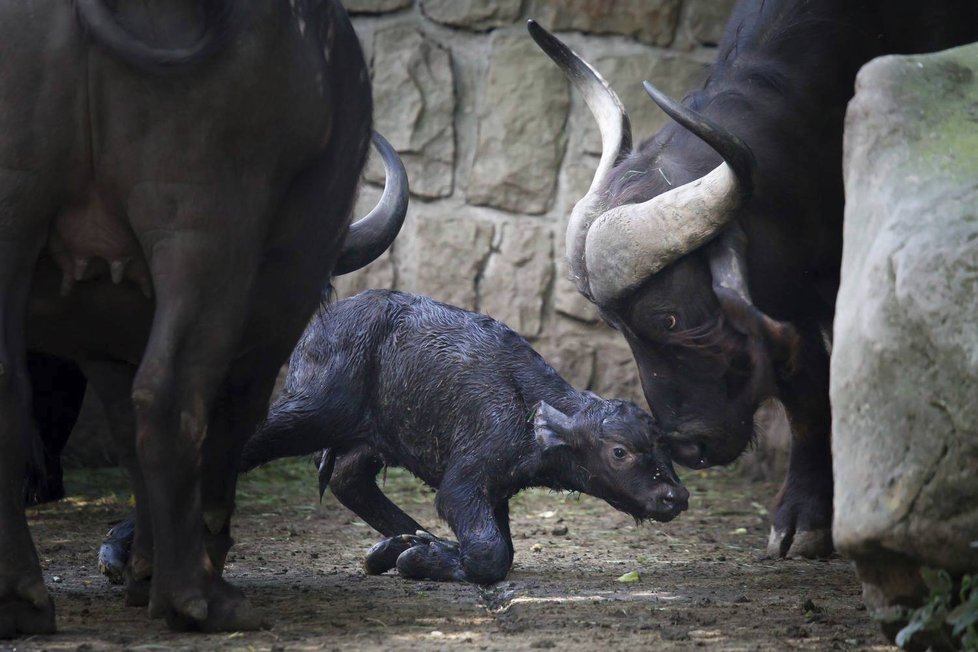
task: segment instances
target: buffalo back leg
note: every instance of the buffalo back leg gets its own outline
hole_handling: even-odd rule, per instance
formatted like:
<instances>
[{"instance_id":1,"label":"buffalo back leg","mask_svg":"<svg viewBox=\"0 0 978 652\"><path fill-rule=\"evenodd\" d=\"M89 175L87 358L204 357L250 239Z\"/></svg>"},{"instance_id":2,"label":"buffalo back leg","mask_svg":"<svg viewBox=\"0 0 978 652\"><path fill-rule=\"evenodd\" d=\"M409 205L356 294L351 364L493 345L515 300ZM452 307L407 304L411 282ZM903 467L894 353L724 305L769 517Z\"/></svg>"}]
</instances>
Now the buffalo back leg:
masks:
<instances>
[{"instance_id":1,"label":"buffalo back leg","mask_svg":"<svg viewBox=\"0 0 978 652\"><path fill-rule=\"evenodd\" d=\"M773 557L825 557L833 552L831 532L833 495L831 449L831 415L829 399L829 361L818 330L814 327L806 332L799 373L782 384L781 399L786 409L791 429L791 447L787 475L775 500L771 533L768 545L768 554Z\"/></svg>"},{"instance_id":2,"label":"buffalo back leg","mask_svg":"<svg viewBox=\"0 0 978 652\"><path fill-rule=\"evenodd\" d=\"M232 513L234 508L238 474L241 452L246 440L266 413L268 398L272 390L280 363L285 354L281 350L276 354L262 356L266 361L271 360L274 364L247 365L247 374L240 370L232 372L222 388L212 412L209 435L203 449L202 505L205 528L205 543L210 561L218 574L223 573L226 556L233 543L230 530Z\"/></svg>"},{"instance_id":3,"label":"buffalo back leg","mask_svg":"<svg viewBox=\"0 0 978 652\"><path fill-rule=\"evenodd\" d=\"M79 128L84 119L85 58L81 37L75 30L75 15L69 3L0 2L0 21L15 28L6 30L0 62L0 638L21 633L47 633L55 628L54 608L43 585L41 572L24 513L24 478L32 447L31 398L25 363L24 323L28 296L36 262L60 202L88 169L83 130Z\"/></svg>"},{"instance_id":4,"label":"buffalo back leg","mask_svg":"<svg viewBox=\"0 0 978 652\"><path fill-rule=\"evenodd\" d=\"M240 338L262 235L255 207L268 205L266 197L235 186L143 183L130 196L128 211L133 229L147 255L156 299L155 314L147 346L134 380L132 395L136 421L136 448L146 487L146 495L153 528L153 575L150 603L151 616L165 616L170 628L212 631L258 628L261 623L241 593L222 580L208 558L205 548L201 496L202 448L207 437L209 413Z\"/></svg>"},{"instance_id":5,"label":"buffalo back leg","mask_svg":"<svg viewBox=\"0 0 978 652\"><path fill-rule=\"evenodd\" d=\"M30 463L39 461L40 453L31 413L31 388L27 373L24 328L28 295L35 262L45 236L45 225L41 218L45 207L37 206L35 198L38 179L35 174L0 167L0 638L25 633L49 633L55 629L54 607L44 586L38 559L24 513L24 479Z\"/></svg>"}]
</instances>

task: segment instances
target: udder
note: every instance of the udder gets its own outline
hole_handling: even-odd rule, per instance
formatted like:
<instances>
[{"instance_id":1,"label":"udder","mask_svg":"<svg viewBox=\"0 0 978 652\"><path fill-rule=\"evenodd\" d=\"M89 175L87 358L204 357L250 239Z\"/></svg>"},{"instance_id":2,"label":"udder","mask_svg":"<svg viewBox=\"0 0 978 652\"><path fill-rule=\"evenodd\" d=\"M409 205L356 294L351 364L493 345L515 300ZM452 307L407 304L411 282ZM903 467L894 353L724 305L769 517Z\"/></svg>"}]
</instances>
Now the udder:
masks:
<instances>
[{"instance_id":1,"label":"udder","mask_svg":"<svg viewBox=\"0 0 978 652\"><path fill-rule=\"evenodd\" d=\"M93 188L83 200L64 207L55 219L49 238L48 246L53 259L62 272L61 291L62 297L70 294L76 283L108 277L116 284L127 282L135 283L147 297L152 297L152 284L148 268L142 250L122 212L107 205Z\"/></svg>"}]
</instances>

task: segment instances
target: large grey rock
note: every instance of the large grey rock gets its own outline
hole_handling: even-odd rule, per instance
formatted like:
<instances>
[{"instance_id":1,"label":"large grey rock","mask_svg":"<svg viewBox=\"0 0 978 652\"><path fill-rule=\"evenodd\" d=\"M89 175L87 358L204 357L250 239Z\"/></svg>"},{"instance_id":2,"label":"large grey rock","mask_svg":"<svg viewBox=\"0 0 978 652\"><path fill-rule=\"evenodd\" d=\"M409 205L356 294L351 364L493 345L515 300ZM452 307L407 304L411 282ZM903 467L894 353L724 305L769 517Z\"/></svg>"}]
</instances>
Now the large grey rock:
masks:
<instances>
[{"instance_id":1,"label":"large grey rock","mask_svg":"<svg viewBox=\"0 0 978 652\"><path fill-rule=\"evenodd\" d=\"M545 302L554 276L553 245L553 233L545 224L523 220L505 223L499 229L498 240L486 266L479 285L479 310L505 323L525 336L535 336L542 330Z\"/></svg>"},{"instance_id":2,"label":"large grey rock","mask_svg":"<svg viewBox=\"0 0 978 652\"><path fill-rule=\"evenodd\" d=\"M617 34L632 37L649 44L667 47L673 40L678 19L680 0L530 0L528 15L552 31L565 31L572 30L602 34Z\"/></svg>"},{"instance_id":3,"label":"large grey rock","mask_svg":"<svg viewBox=\"0 0 978 652\"><path fill-rule=\"evenodd\" d=\"M455 152L454 118L455 104L454 80L449 52L409 25L402 24L377 32L374 42L373 75L375 129L381 132L399 152L407 170L412 194L427 198L446 197L452 193ZM378 183L382 180L383 170L373 161L368 168L367 178Z\"/></svg>"},{"instance_id":4,"label":"large grey rock","mask_svg":"<svg viewBox=\"0 0 978 652\"><path fill-rule=\"evenodd\" d=\"M838 298L831 369L835 487L834 537L840 551L857 559L862 574L880 590L894 578L880 577L878 564L897 558L907 563L943 567L953 572L978 571L978 444L978 111L978 44L928 56L884 57L865 66L857 78L857 92L847 112L844 164L847 199L841 286Z\"/></svg>"},{"instance_id":5,"label":"large grey rock","mask_svg":"<svg viewBox=\"0 0 978 652\"><path fill-rule=\"evenodd\" d=\"M569 92L563 75L522 31L518 33L496 33L493 38L491 58L485 91L478 108L478 141L467 192L468 203L493 207L516 213L537 214L546 210L551 200L566 141L564 127L569 105Z\"/></svg>"},{"instance_id":6,"label":"large grey rock","mask_svg":"<svg viewBox=\"0 0 978 652\"><path fill-rule=\"evenodd\" d=\"M495 232L495 225L474 215L462 208L438 209L418 206L409 213L408 222L396 242L397 289L429 296L435 299L473 311L477 305L477 280L482 274L490 255Z\"/></svg>"},{"instance_id":7,"label":"large grey rock","mask_svg":"<svg viewBox=\"0 0 978 652\"><path fill-rule=\"evenodd\" d=\"M422 8L425 14L435 21L444 24L474 30L483 30L513 23L520 15L522 0L422 0Z\"/></svg>"},{"instance_id":8,"label":"large grey rock","mask_svg":"<svg viewBox=\"0 0 978 652\"><path fill-rule=\"evenodd\" d=\"M400 10L409 7L413 4L413 0L343 0L343 5L349 13L354 14L363 13L372 14L385 13Z\"/></svg>"}]
</instances>

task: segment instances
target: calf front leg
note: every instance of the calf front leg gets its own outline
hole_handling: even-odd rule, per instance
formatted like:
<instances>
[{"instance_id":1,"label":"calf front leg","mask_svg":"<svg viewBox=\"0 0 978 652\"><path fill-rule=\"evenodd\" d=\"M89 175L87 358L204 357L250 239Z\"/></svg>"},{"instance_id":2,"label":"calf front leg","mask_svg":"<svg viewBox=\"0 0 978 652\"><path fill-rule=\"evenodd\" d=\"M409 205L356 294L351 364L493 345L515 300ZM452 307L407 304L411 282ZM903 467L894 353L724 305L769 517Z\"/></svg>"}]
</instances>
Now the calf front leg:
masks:
<instances>
[{"instance_id":1,"label":"calf front leg","mask_svg":"<svg viewBox=\"0 0 978 652\"><path fill-rule=\"evenodd\" d=\"M443 480L436 501L439 513L448 523L458 539L458 547L432 544L415 546L400 555L397 561L398 572L404 577L412 579L427 579L439 581L466 581L478 584L491 584L503 580L509 572L512 558L507 538L500 529L495 518L497 508L480 488L478 471L469 470L449 472Z\"/></svg>"}]
</instances>

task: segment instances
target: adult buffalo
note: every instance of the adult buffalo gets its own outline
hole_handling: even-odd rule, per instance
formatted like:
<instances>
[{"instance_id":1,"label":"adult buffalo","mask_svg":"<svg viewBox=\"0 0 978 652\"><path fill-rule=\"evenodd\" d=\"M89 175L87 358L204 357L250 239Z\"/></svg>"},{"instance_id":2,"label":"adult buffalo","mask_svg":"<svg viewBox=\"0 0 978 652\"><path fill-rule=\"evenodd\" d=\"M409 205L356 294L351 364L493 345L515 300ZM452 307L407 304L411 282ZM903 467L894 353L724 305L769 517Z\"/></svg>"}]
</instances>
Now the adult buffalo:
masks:
<instances>
[{"instance_id":1,"label":"adult buffalo","mask_svg":"<svg viewBox=\"0 0 978 652\"><path fill-rule=\"evenodd\" d=\"M25 355L26 348L75 360L106 403L117 429L139 507L130 601L149 601L151 613L179 629L223 630L256 628L262 624L240 592L222 579L241 445L263 416L274 380L316 305L333 268L356 267L393 238L403 217L404 202L388 199L365 221L348 228L358 180L370 142L370 81L357 38L341 5L334 0L257 1L183 0L119 3L113 12L100 0L45 2L12 0L0 4L0 31L4 45L0 73L0 636L53 631L55 619L23 512L23 479L34 439Z\"/></svg>"},{"instance_id":2,"label":"adult buffalo","mask_svg":"<svg viewBox=\"0 0 978 652\"><path fill-rule=\"evenodd\" d=\"M788 474L775 502L768 552L774 556L819 556L831 552L832 481L828 358L842 247L843 191L841 165L843 117L860 65L886 52L911 52L946 47L978 38L978 7L972 1L948 0L934 3L838 0L742 0L733 11L708 80L680 104L646 83L650 96L674 121L633 150L628 119L618 98L599 74L558 40L531 21L530 34L580 90L599 125L604 150L590 189L573 209L566 236L567 257L577 289L595 303L604 319L626 337L637 363L646 399L669 434L674 460L694 469L730 463L744 451L754 435L753 416L761 401L774 395L785 405L791 423L792 445Z\"/></svg>"}]
</instances>

